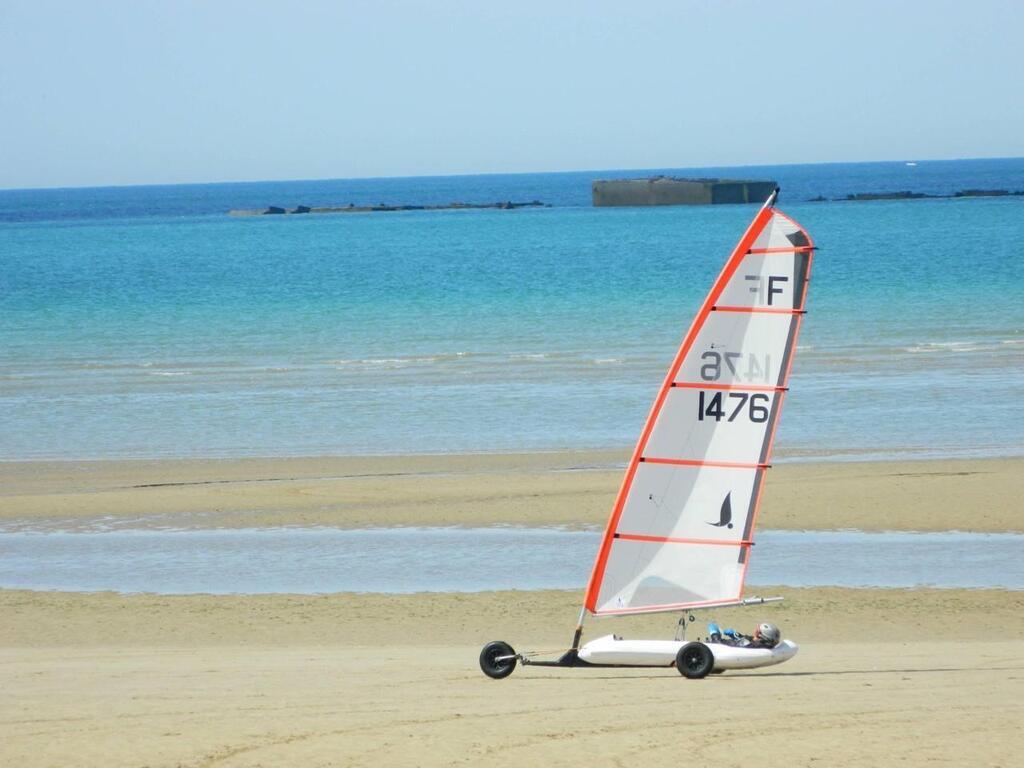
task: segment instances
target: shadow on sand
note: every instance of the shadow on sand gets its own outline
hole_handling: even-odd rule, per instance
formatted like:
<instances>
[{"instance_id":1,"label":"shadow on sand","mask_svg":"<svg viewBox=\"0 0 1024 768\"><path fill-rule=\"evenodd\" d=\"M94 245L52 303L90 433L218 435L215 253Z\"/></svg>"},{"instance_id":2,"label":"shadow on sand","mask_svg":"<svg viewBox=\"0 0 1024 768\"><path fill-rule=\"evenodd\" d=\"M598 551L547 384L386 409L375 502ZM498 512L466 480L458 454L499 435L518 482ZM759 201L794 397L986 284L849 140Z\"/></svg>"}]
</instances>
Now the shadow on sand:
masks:
<instances>
[{"instance_id":1,"label":"shadow on sand","mask_svg":"<svg viewBox=\"0 0 1024 768\"><path fill-rule=\"evenodd\" d=\"M926 668L868 669L858 669L827 671L765 672L735 670L720 674L709 675L706 679L768 678L825 677L855 675L926 674L990 671L1024 671L1024 665L1006 666ZM640 679L649 680L658 679L675 680L680 676L666 674L675 670L671 668L658 668L635 674L620 674L584 675L589 680L619 680ZM533 676L526 678L532 681L542 680L567 679L580 676L577 674L555 673Z\"/></svg>"}]
</instances>

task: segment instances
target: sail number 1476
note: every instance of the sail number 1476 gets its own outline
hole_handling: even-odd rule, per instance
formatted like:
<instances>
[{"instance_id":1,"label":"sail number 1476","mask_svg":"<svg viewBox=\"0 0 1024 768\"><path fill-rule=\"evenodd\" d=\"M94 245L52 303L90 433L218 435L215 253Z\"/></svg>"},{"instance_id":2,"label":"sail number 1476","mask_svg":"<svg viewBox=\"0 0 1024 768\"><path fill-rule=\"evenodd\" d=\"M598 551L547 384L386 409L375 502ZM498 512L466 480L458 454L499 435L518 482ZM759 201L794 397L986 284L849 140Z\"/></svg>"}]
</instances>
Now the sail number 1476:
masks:
<instances>
[{"instance_id":1,"label":"sail number 1476","mask_svg":"<svg viewBox=\"0 0 1024 768\"><path fill-rule=\"evenodd\" d=\"M758 393L750 394L742 392L720 392L710 393L700 390L698 404L698 420L709 420L720 421L724 419L730 422L734 421L742 412L753 423L762 423L768 420L770 397L766 394Z\"/></svg>"}]
</instances>

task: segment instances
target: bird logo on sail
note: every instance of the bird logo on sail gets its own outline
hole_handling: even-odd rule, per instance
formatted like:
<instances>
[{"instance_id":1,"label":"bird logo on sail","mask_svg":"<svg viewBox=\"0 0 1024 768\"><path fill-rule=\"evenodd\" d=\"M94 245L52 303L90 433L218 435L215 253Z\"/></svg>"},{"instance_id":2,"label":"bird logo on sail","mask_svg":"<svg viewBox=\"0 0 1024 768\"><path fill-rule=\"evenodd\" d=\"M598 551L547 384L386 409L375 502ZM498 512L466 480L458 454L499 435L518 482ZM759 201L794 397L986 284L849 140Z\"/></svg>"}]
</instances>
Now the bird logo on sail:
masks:
<instances>
[{"instance_id":1,"label":"bird logo on sail","mask_svg":"<svg viewBox=\"0 0 1024 768\"><path fill-rule=\"evenodd\" d=\"M728 492L720 508L720 518L718 522L710 522L707 524L717 527L725 527L729 529L733 529L732 519L731 500L731 492Z\"/></svg>"}]
</instances>

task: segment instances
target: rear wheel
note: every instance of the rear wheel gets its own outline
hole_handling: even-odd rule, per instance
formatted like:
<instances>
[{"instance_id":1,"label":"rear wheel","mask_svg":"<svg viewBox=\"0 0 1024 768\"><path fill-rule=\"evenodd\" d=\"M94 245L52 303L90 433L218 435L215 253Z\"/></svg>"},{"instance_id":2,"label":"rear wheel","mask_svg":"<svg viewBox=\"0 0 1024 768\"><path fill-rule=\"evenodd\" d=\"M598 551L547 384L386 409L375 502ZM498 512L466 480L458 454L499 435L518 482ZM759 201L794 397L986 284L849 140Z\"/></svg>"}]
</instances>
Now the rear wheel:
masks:
<instances>
[{"instance_id":1,"label":"rear wheel","mask_svg":"<svg viewBox=\"0 0 1024 768\"><path fill-rule=\"evenodd\" d=\"M714 663L714 657L712 651L705 644L698 642L690 642L678 650L676 658L676 666L681 675L689 679L698 679L706 677L712 670Z\"/></svg>"},{"instance_id":2,"label":"rear wheel","mask_svg":"<svg viewBox=\"0 0 1024 768\"><path fill-rule=\"evenodd\" d=\"M485 645L480 654L479 661L481 669L485 675L494 679L501 679L510 675L516 667L517 659L515 652L511 646L501 641L494 641Z\"/></svg>"}]
</instances>

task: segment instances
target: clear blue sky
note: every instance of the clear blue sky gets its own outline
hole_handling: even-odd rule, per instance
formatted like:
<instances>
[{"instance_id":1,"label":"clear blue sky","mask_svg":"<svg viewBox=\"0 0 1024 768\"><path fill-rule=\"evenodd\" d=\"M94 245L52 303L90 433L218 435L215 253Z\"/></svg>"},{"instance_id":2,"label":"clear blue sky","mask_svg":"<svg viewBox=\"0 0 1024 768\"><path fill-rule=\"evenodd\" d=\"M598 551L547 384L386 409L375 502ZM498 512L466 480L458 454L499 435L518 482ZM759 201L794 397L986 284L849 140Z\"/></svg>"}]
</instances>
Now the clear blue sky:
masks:
<instances>
[{"instance_id":1,"label":"clear blue sky","mask_svg":"<svg viewBox=\"0 0 1024 768\"><path fill-rule=\"evenodd\" d=\"M172 2L0 0L0 188L783 163L1024 155L1024 3L1020 0L891 1L659 2L517 0L513 2L377 1Z\"/></svg>"}]
</instances>

